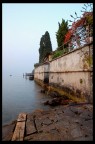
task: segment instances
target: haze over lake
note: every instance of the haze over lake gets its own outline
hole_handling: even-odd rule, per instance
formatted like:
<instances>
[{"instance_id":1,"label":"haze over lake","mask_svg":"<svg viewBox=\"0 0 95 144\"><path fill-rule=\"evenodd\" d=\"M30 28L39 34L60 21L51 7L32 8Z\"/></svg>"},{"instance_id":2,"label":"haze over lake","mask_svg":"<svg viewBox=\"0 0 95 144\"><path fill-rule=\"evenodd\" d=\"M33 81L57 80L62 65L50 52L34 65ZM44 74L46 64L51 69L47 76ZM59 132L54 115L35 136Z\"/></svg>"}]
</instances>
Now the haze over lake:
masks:
<instances>
[{"instance_id":1,"label":"haze over lake","mask_svg":"<svg viewBox=\"0 0 95 144\"><path fill-rule=\"evenodd\" d=\"M31 112L35 110L36 109L46 109L50 108L48 106L44 106L43 101L44 101L49 97L44 94L43 95L40 91L42 88L33 81L28 80L30 79L23 78L23 75L14 75L10 76L7 74L5 75L3 75L3 82L2 99L2 123L3 125L8 123L12 121L13 120L17 119L18 114L21 112Z\"/></svg>"}]
</instances>

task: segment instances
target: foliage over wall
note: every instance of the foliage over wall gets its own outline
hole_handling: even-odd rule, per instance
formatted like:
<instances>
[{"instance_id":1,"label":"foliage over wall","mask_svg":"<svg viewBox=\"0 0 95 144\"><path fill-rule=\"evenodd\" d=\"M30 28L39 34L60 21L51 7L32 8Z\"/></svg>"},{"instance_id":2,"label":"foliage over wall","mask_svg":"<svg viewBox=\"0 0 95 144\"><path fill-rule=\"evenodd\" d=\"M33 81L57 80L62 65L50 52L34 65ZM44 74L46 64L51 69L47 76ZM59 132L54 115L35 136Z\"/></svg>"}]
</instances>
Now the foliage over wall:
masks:
<instances>
[{"instance_id":1,"label":"foliage over wall","mask_svg":"<svg viewBox=\"0 0 95 144\"><path fill-rule=\"evenodd\" d=\"M62 50L59 50L55 51L54 55L53 53L52 59L54 59L62 55L63 55L64 51Z\"/></svg>"},{"instance_id":2,"label":"foliage over wall","mask_svg":"<svg viewBox=\"0 0 95 144\"><path fill-rule=\"evenodd\" d=\"M40 64L39 63L35 63L34 66L35 68L39 66Z\"/></svg>"},{"instance_id":3,"label":"foliage over wall","mask_svg":"<svg viewBox=\"0 0 95 144\"><path fill-rule=\"evenodd\" d=\"M76 30L78 32L77 28L78 29L80 27L84 27L85 29L86 26L90 26L90 30L93 25L93 16L92 12L85 12L83 15L83 17L75 22L72 23L72 25L71 29L69 29L65 36L65 40L63 37L64 43L64 44L67 43L74 34L75 32L76 34ZM81 35L81 37L84 37L84 35Z\"/></svg>"}]
</instances>

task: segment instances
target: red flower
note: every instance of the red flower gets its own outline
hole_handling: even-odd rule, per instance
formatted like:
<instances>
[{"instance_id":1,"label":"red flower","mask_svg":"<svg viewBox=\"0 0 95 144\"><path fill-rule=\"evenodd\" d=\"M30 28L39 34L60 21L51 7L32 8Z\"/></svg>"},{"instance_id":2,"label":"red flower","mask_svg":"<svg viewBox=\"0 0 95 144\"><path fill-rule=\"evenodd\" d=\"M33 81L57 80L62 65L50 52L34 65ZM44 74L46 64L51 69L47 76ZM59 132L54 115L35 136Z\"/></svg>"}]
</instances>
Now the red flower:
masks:
<instances>
[{"instance_id":1,"label":"red flower","mask_svg":"<svg viewBox=\"0 0 95 144\"><path fill-rule=\"evenodd\" d=\"M68 42L75 31L78 27L84 25L85 19L86 18L81 18L81 19L76 22L75 21L72 25L72 28L70 29L69 30L66 34L65 37L64 44Z\"/></svg>"},{"instance_id":2,"label":"red flower","mask_svg":"<svg viewBox=\"0 0 95 144\"><path fill-rule=\"evenodd\" d=\"M88 15L92 15L94 13L90 12L86 12L86 14L85 12L83 16L80 20L76 20L78 21L72 23L72 25L71 29L69 29L65 36L64 44L68 42L73 34L74 34L76 29L79 27L84 25L86 21L86 16Z\"/></svg>"},{"instance_id":3,"label":"red flower","mask_svg":"<svg viewBox=\"0 0 95 144\"><path fill-rule=\"evenodd\" d=\"M65 43L69 41L72 35L72 33L71 29L70 29L65 36L65 38L64 43Z\"/></svg>"}]
</instances>

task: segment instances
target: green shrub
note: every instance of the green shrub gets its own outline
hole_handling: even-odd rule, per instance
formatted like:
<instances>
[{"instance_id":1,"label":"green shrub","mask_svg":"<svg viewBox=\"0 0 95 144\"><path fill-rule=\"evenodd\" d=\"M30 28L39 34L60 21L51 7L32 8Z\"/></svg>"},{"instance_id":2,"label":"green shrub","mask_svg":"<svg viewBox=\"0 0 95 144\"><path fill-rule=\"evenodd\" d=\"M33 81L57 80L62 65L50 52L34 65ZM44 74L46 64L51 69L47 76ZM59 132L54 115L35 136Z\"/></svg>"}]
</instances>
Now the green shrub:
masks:
<instances>
[{"instance_id":1,"label":"green shrub","mask_svg":"<svg viewBox=\"0 0 95 144\"><path fill-rule=\"evenodd\" d=\"M39 63L35 63L34 66L35 68L39 66L40 64Z\"/></svg>"},{"instance_id":2,"label":"green shrub","mask_svg":"<svg viewBox=\"0 0 95 144\"><path fill-rule=\"evenodd\" d=\"M60 50L56 51L52 57L52 59L56 58L62 55L63 53L64 55L64 51L63 50Z\"/></svg>"}]
</instances>

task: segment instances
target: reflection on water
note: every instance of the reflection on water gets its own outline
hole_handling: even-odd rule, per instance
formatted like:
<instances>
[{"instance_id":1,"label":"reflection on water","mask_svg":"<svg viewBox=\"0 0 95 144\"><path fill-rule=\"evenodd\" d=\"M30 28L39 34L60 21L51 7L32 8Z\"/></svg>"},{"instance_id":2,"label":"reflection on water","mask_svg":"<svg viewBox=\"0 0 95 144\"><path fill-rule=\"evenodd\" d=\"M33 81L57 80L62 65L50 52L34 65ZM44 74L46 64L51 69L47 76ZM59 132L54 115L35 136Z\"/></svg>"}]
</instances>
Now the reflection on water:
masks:
<instances>
[{"instance_id":1,"label":"reflection on water","mask_svg":"<svg viewBox=\"0 0 95 144\"><path fill-rule=\"evenodd\" d=\"M47 109L50 107L48 106L44 106L42 102L49 98L48 97L46 94L40 93L40 91L42 88L42 87L36 84L35 81L31 81L22 76L3 76L2 83L3 87L2 88L2 123L3 125L12 121L13 120L17 119L18 114L21 112L31 112L35 110L36 109Z\"/></svg>"}]
</instances>

